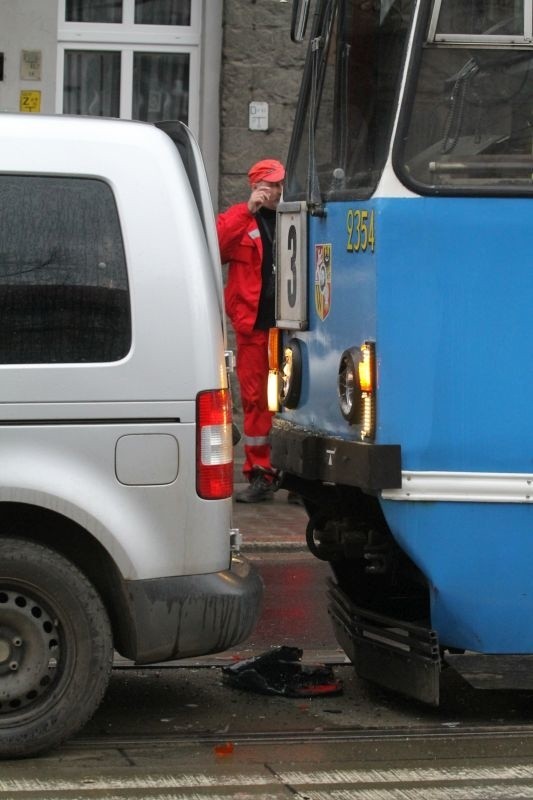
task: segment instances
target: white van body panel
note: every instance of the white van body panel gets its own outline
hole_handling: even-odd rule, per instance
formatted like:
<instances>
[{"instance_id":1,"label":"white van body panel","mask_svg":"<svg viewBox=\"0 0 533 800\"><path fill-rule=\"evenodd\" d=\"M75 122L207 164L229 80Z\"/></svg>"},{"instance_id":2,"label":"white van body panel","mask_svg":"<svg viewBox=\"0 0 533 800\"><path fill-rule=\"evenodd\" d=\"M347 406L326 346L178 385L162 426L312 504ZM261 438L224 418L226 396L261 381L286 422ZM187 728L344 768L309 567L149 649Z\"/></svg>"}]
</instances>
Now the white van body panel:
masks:
<instances>
[{"instance_id":1,"label":"white van body panel","mask_svg":"<svg viewBox=\"0 0 533 800\"><path fill-rule=\"evenodd\" d=\"M119 213L128 274L132 321L132 345L129 353L119 362L102 363L0 365L0 500L24 502L56 510L86 528L110 553L125 578L137 579L214 572L228 568L231 499L204 502L195 492L195 400L197 391L228 386L224 358L221 287L213 278L213 250L209 248L181 160L169 136L150 125L113 120L7 115L2 117L0 173L88 177L104 181L111 187ZM115 452L121 436L154 434L170 434L178 444L179 464L176 480L166 485L125 485L116 478Z\"/></svg>"},{"instance_id":2,"label":"white van body panel","mask_svg":"<svg viewBox=\"0 0 533 800\"><path fill-rule=\"evenodd\" d=\"M226 501L204 501L190 490L195 484L195 430L193 425L168 423L108 425L94 424L0 426L0 502L21 502L58 512L75 522L94 536L110 553L125 579L134 580L215 572L228 567L229 559L228 541L231 509ZM118 444L124 436L144 436L156 434L171 435L179 448L179 470L175 482L162 485L124 485L117 479L115 452Z\"/></svg>"},{"instance_id":3,"label":"white van body panel","mask_svg":"<svg viewBox=\"0 0 533 800\"><path fill-rule=\"evenodd\" d=\"M53 117L28 118L24 115L4 115L2 119L0 173L89 177L103 180L111 186L123 224L122 233L129 275L134 337L131 351L120 364L0 366L1 380L0 402L85 403L180 400L194 398L198 388L222 386L227 377L221 370L223 342L219 333L222 323L219 297L212 276L212 259L184 170L175 147L166 135L151 125L114 120ZM220 350L213 352L212 342L220 342ZM152 347L154 340L167 346ZM191 350L194 336L194 358Z\"/></svg>"}]
</instances>

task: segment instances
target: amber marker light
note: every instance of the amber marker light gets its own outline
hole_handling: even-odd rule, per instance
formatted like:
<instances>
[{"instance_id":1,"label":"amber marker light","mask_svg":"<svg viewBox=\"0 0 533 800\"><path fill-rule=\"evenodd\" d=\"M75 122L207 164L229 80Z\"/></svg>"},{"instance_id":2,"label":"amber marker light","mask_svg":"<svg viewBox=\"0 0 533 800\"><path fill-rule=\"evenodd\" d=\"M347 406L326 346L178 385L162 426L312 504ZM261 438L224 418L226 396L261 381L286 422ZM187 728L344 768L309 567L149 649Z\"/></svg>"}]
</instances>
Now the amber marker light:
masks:
<instances>
[{"instance_id":1,"label":"amber marker light","mask_svg":"<svg viewBox=\"0 0 533 800\"><path fill-rule=\"evenodd\" d=\"M268 358L269 370L278 370L280 365L280 329L276 328L270 328L268 335Z\"/></svg>"},{"instance_id":2,"label":"amber marker light","mask_svg":"<svg viewBox=\"0 0 533 800\"><path fill-rule=\"evenodd\" d=\"M361 355L362 359L358 365L359 381L361 391L371 393L374 391L374 363L373 348L370 344L366 343L361 346Z\"/></svg>"},{"instance_id":3,"label":"amber marker light","mask_svg":"<svg viewBox=\"0 0 533 800\"><path fill-rule=\"evenodd\" d=\"M360 347L361 355L361 359L359 363L359 378L361 391L362 405L361 438L364 440L374 439L376 426L376 397L375 386L376 370L375 347L374 343L370 342L366 342Z\"/></svg>"}]
</instances>

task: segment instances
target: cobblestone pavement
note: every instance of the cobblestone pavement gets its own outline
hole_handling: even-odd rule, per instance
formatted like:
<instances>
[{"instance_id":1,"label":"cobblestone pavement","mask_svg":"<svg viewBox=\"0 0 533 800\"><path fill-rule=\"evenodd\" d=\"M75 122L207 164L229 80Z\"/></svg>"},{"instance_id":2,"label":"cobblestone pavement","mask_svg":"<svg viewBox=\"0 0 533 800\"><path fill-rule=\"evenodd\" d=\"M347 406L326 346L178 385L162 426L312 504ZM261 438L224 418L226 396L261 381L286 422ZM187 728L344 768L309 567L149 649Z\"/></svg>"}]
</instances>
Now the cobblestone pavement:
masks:
<instances>
[{"instance_id":1,"label":"cobblestone pavement","mask_svg":"<svg viewBox=\"0 0 533 800\"><path fill-rule=\"evenodd\" d=\"M242 537L241 551L258 550L306 550L305 535L307 520L307 513L302 506L291 504L287 501L287 491L279 490L274 495L273 500L253 504L249 504L233 502L233 525L240 530ZM246 484L235 484L235 493L245 488Z\"/></svg>"},{"instance_id":2,"label":"cobblestone pavement","mask_svg":"<svg viewBox=\"0 0 533 800\"><path fill-rule=\"evenodd\" d=\"M306 550L305 535L308 518L305 509L301 506L288 503L286 490L277 490L272 501L249 504L233 502L233 526L240 529L243 539L241 550L270 550L274 549L287 550ZM235 471L234 476L234 497L238 492L247 487L242 474L243 454L242 440L234 448ZM237 411L235 415L237 424L242 432L242 420Z\"/></svg>"}]
</instances>

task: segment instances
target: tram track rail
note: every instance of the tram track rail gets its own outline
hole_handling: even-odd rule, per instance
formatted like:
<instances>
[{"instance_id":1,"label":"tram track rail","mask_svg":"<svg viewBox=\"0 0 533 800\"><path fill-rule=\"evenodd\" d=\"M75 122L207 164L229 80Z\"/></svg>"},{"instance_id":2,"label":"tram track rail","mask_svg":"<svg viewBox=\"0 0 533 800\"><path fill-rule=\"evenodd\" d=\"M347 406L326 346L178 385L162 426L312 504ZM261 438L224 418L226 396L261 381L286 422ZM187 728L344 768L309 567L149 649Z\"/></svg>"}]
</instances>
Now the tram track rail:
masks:
<instances>
[{"instance_id":1,"label":"tram track rail","mask_svg":"<svg viewBox=\"0 0 533 800\"><path fill-rule=\"evenodd\" d=\"M367 742L412 742L416 741L435 742L470 740L518 739L533 738L533 724L515 725L497 725L455 726L443 729L442 725L438 726L387 728L361 728L301 729L289 731L230 731L232 730L201 732L150 733L130 735L80 736L71 740L64 745L65 749L129 747L137 745L215 745L221 742L230 741L234 744L242 746L250 745Z\"/></svg>"},{"instance_id":2,"label":"tram track rail","mask_svg":"<svg viewBox=\"0 0 533 800\"><path fill-rule=\"evenodd\" d=\"M262 697L250 692L228 692L217 671L210 674L200 667L220 667L211 656L211 663L153 665L148 669L125 664L115 668L115 680L102 710L77 736L40 758L0 764L0 800L271 800L533 800L533 713L527 704L529 695L508 697L506 703L492 706L488 694L480 705L477 694L467 691L465 704L463 696L443 713L380 694L355 693L346 679L344 695L315 701ZM337 664L347 680L353 668Z\"/></svg>"},{"instance_id":3,"label":"tram track rail","mask_svg":"<svg viewBox=\"0 0 533 800\"><path fill-rule=\"evenodd\" d=\"M503 724L455 726L443 730L436 726L371 727L315 730L305 729L258 731L211 731L79 736L66 743L58 753L25 762L4 762L0 775L0 800L236 800L407 800L533 800L533 724ZM217 744L232 744L217 754ZM525 748L518 745L519 739L526 742Z\"/></svg>"}]
</instances>

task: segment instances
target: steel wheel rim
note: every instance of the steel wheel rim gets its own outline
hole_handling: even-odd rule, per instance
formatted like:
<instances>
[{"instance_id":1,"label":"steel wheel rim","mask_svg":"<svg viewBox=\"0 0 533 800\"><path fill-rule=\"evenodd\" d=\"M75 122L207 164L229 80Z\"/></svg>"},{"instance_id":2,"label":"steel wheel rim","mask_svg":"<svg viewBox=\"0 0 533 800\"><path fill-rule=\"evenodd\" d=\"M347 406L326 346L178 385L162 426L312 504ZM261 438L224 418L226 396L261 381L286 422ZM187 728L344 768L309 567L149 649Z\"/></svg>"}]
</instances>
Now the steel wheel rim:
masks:
<instances>
[{"instance_id":1,"label":"steel wheel rim","mask_svg":"<svg viewBox=\"0 0 533 800\"><path fill-rule=\"evenodd\" d=\"M50 693L57 684L62 671L61 667L64 648L59 621L43 598L25 587L14 586L0 590L0 613L2 617L0 628L0 720L8 715L23 712L29 707L37 703Z\"/></svg>"}]
</instances>

